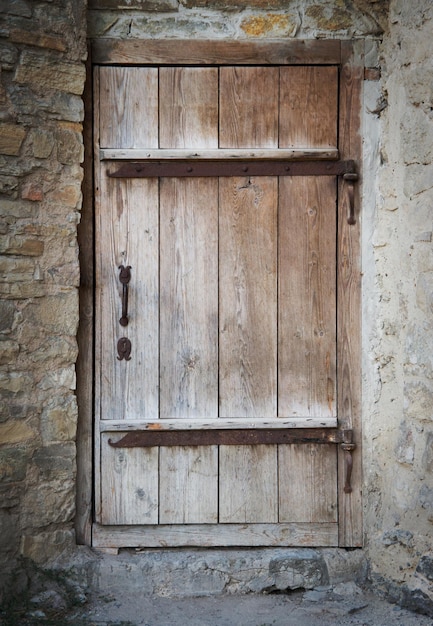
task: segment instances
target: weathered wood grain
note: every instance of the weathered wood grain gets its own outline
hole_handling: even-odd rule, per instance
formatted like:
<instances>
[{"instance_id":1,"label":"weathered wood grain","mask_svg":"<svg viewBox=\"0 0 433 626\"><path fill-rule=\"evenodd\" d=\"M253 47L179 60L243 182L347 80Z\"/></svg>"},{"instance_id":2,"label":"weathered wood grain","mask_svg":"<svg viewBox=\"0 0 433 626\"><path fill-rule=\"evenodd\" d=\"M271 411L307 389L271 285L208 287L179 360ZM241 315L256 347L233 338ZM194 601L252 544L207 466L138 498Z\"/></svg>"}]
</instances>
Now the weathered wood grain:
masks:
<instances>
[{"instance_id":1,"label":"weathered wood grain","mask_svg":"<svg viewBox=\"0 0 433 626\"><path fill-rule=\"evenodd\" d=\"M278 104L279 74L277 68L257 67L222 67L220 69L219 148L278 148Z\"/></svg>"},{"instance_id":2,"label":"weathered wood grain","mask_svg":"<svg viewBox=\"0 0 433 626\"><path fill-rule=\"evenodd\" d=\"M117 180L108 178L104 172L101 181L101 205L97 215L97 234L99 242L97 253L97 274L99 296L96 319L101 337L100 367L99 371L100 389L96 402L102 419L134 419L158 417L158 363L159 359L158 332L159 307L158 292L158 179ZM131 267L131 280L129 284L129 325L123 328L119 322L122 311L122 285L119 279L119 268L121 264ZM129 338L132 344L131 360L118 360L117 341L122 337Z\"/></svg>"},{"instance_id":3,"label":"weathered wood grain","mask_svg":"<svg viewBox=\"0 0 433 626\"><path fill-rule=\"evenodd\" d=\"M272 445L220 446L219 457L219 523L245 523L278 522L277 445Z\"/></svg>"},{"instance_id":4,"label":"weathered wood grain","mask_svg":"<svg viewBox=\"0 0 433 626\"><path fill-rule=\"evenodd\" d=\"M362 509L362 469L361 446L362 439L361 416L361 276L360 221L359 217L361 193L359 185L355 185L355 224L349 225L347 221L348 207L348 196L344 181L339 182L338 227L338 324L339 334L337 358L338 364L338 415L342 427L353 429L357 448L353 454L352 493L348 494L344 493L345 474L344 453L341 449L339 455L339 521L341 546L361 546L363 542ZM362 138L360 132L361 125L360 120L362 96L364 43L360 41L355 43L345 42L343 48L343 63L341 72L339 125L340 129L339 145L344 159L348 154L360 164L362 159Z\"/></svg>"},{"instance_id":5,"label":"weathered wood grain","mask_svg":"<svg viewBox=\"0 0 433 626\"><path fill-rule=\"evenodd\" d=\"M101 67L100 72L100 92L99 96L100 118L100 147L129 149L134 148L158 148L158 69L150 68Z\"/></svg>"},{"instance_id":6,"label":"weathered wood grain","mask_svg":"<svg viewBox=\"0 0 433 626\"><path fill-rule=\"evenodd\" d=\"M150 548L155 547L227 547L232 546L241 547L266 546L271 547L282 546L287 547L292 546L329 547L338 545L338 526L334 523L319 524L301 523L281 524L226 524L135 526L104 527L96 524L93 525L93 547L117 547L121 548L134 547Z\"/></svg>"},{"instance_id":7,"label":"weathered wood grain","mask_svg":"<svg viewBox=\"0 0 433 626\"><path fill-rule=\"evenodd\" d=\"M159 482L158 463L158 448L121 450L117 450L108 445L108 435L103 434L101 441L101 472L103 477L101 494L102 504L102 511L101 522L108 525L125 524L158 524L158 486Z\"/></svg>"},{"instance_id":8,"label":"weathered wood grain","mask_svg":"<svg viewBox=\"0 0 433 626\"><path fill-rule=\"evenodd\" d=\"M337 488L337 446L329 444L302 443L304 444L280 445L278 454L279 464L279 522L308 522L312 523L337 522L338 511Z\"/></svg>"},{"instance_id":9,"label":"weathered wood grain","mask_svg":"<svg viewBox=\"0 0 433 626\"><path fill-rule=\"evenodd\" d=\"M250 65L255 63L276 65L283 64L311 64L322 65L339 64L341 57L341 42L337 40L313 40L289 39L269 41L201 40L170 40L166 39L132 40L118 40L101 38L92 42L92 51L94 62L100 64L113 64L136 65L145 64L202 65Z\"/></svg>"},{"instance_id":10,"label":"weathered wood grain","mask_svg":"<svg viewBox=\"0 0 433 626\"><path fill-rule=\"evenodd\" d=\"M220 179L220 356L220 417L276 417L277 331L277 179L265 177L257 178L238 178Z\"/></svg>"},{"instance_id":11,"label":"weathered wood grain","mask_svg":"<svg viewBox=\"0 0 433 626\"><path fill-rule=\"evenodd\" d=\"M192 419L184 419L180 418L172 419L161 418L157 421L141 420L132 421L124 420L101 420L99 423L100 432L120 430L126 431L141 430L153 430L157 431L172 430L192 430L231 429L247 428L252 430L263 429L294 429L337 428L337 418L317 418L313 417L283 418L249 418L233 418L229 419L221 418L217 420L196 418Z\"/></svg>"},{"instance_id":12,"label":"weathered wood grain","mask_svg":"<svg viewBox=\"0 0 433 626\"><path fill-rule=\"evenodd\" d=\"M218 148L218 68L208 68L164 67L159 69L159 147L163 149L213 149Z\"/></svg>"},{"instance_id":13,"label":"weathered wood grain","mask_svg":"<svg viewBox=\"0 0 433 626\"><path fill-rule=\"evenodd\" d=\"M200 446L194 447L182 446L170 447L160 447L160 509L159 520L160 524L218 523L218 446Z\"/></svg>"},{"instance_id":14,"label":"weathered wood grain","mask_svg":"<svg viewBox=\"0 0 433 626\"><path fill-rule=\"evenodd\" d=\"M160 198L161 202L160 297L160 414L165 417L218 417L218 412L218 243L217 238L218 184L217 179L167 179L161 179Z\"/></svg>"},{"instance_id":15,"label":"weathered wood grain","mask_svg":"<svg viewBox=\"0 0 433 626\"><path fill-rule=\"evenodd\" d=\"M199 148L187 149L130 149L132 150L104 148L99 151L100 160L124 160L128 161L149 160L202 160L247 160L251 159L300 161L309 160L336 160L339 156L338 150L334 148L313 148L273 149L203 149Z\"/></svg>"},{"instance_id":16,"label":"weathered wood grain","mask_svg":"<svg viewBox=\"0 0 433 626\"><path fill-rule=\"evenodd\" d=\"M337 67L303 66L280 68L280 85L279 148L332 148L337 146L338 100L338 71Z\"/></svg>"},{"instance_id":17,"label":"weathered wood grain","mask_svg":"<svg viewBox=\"0 0 433 626\"><path fill-rule=\"evenodd\" d=\"M336 245L335 241L336 225L336 186L334 178L280 178L279 250L279 414L283 417L302 415L321 417L332 417L336 415L336 272L335 267Z\"/></svg>"}]
</instances>

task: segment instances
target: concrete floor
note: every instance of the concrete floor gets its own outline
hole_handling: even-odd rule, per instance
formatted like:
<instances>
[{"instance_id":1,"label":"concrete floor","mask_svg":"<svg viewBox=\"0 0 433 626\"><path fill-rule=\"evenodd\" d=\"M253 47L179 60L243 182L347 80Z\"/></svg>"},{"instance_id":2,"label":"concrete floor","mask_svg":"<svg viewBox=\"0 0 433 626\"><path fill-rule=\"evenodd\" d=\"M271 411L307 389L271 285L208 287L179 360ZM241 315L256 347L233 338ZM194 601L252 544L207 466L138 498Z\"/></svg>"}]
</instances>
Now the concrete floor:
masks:
<instances>
[{"instance_id":1,"label":"concrete floor","mask_svg":"<svg viewBox=\"0 0 433 626\"><path fill-rule=\"evenodd\" d=\"M173 599L173 598L125 596L119 597L95 597L84 607L69 616L69 624L96 626L184 626L338 626L342 625L373 626L432 626L433 622L432 618L407 611L378 598L369 592L363 591L351 582L333 588L323 588L310 591L298 591L287 594L255 594L236 596L227 595L206 597Z\"/></svg>"}]
</instances>

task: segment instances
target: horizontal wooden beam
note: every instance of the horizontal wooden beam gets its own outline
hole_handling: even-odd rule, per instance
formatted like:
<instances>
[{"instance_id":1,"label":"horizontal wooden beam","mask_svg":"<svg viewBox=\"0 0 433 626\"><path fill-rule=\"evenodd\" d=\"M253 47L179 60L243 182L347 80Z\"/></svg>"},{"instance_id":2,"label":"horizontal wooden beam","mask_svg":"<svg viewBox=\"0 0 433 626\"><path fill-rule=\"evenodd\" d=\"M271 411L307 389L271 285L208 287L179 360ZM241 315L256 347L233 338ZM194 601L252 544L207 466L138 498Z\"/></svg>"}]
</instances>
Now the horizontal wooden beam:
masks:
<instances>
[{"instance_id":1,"label":"horizontal wooden beam","mask_svg":"<svg viewBox=\"0 0 433 626\"><path fill-rule=\"evenodd\" d=\"M208 431L202 430L178 431L132 431L124 434L120 433L114 433L112 438L108 439L109 445L115 448L125 448L166 446L187 446L220 445L269 445L273 444L314 443L322 444L339 443L343 442L343 431L335 429L277 429L261 430L239 429L237 430L212 430Z\"/></svg>"},{"instance_id":2,"label":"horizontal wooden beam","mask_svg":"<svg viewBox=\"0 0 433 626\"><path fill-rule=\"evenodd\" d=\"M244 161L238 162L216 161L197 161L193 163L181 161L172 161L170 162L127 162L120 165L113 164L113 167L109 169L108 176L116 178L180 177L218 177L271 176L337 176L356 172L354 161L302 161L290 163L286 161Z\"/></svg>"},{"instance_id":3,"label":"horizontal wooden beam","mask_svg":"<svg viewBox=\"0 0 433 626\"><path fill-rule=\"evenodd\" d=\"M170 419L164 418L153 420L101 420L99 424L100 432L106 432L121 431L128 432L136 430L164 431L171 430L195 430L252 429L286 429L337 428L337 417L308 417L286 418L227 418L205 419L195 418L191 419L181 418Z\"/></svg>"},{"instance_id":4,"label":"horizontal wooden beam","mask_svg":"<svg viewBox=\"0 0 433 626\"><path fill-rule=\"evenodd\" d=\"M92 42L92 60L94 64L153 65L282 65L312 64L321 65L339 64L341 60L341 42L337 40L277 40L271 41L197 40L131 39L125 40L102 38Z\"/></svg>"},{"instance_id":5,"label":"horizontal wooden beam","mask_svg":"<svg viewBox=\"0 0 433 626\"><path fill-rule=\"evenodd\" d=\"M338 525L334 523L307 523L249 524L205 524L171 525L127 526L101 526L97 524L93 524L93 548L118 548L183 547L244 546L248 547L255 546L300 546L329 547L338 545Z\"/></svg>"},{"instance_id":6,"label":"horizontal wooden beam","mask_svg":"<svg viewBox=\"0 0 433 626\"><path fill-rule=\"evenodd\" d=\"M210 149L206 150L178 149L123 149L101 148L100 153L100 160L136 161L147 160L160 161L187 160L192 162L203 160L220 161L225 160L229 161L254 160L306 161L311 160L335 160L339 158L339 153L336 147L327 148L259 149Z\"/></svg>"}]
</instances>

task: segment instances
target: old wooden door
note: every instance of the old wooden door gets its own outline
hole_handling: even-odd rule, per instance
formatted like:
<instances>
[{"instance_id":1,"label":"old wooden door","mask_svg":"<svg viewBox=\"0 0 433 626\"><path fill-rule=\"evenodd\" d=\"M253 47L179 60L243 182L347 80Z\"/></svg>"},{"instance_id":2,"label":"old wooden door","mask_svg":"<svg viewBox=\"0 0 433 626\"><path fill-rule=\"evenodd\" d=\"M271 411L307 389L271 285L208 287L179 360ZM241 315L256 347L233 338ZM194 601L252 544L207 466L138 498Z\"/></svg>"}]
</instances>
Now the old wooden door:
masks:
<instances>
[{"instance_id":1,"label":"old wooden door","mask_svg":"<svg viewBox=\"0 0 433 626\"><path fill-rule=\"evenodd\" d=\"M232 54L210 59L200 49L193 59L176 60L173 46L165 59L136 65L105 65L95 68L96 138L96 515L94 546L261 545L359 545L359 470L353 470L353 404L357 404L357 286L357 216L346 214L355 210L354 163L359 154L348 154L357 118L352 109L359 104L351 75L340 59L316 58L317 63L264 62L262 57L236 64Z\"/></svg>"}]
</instances>

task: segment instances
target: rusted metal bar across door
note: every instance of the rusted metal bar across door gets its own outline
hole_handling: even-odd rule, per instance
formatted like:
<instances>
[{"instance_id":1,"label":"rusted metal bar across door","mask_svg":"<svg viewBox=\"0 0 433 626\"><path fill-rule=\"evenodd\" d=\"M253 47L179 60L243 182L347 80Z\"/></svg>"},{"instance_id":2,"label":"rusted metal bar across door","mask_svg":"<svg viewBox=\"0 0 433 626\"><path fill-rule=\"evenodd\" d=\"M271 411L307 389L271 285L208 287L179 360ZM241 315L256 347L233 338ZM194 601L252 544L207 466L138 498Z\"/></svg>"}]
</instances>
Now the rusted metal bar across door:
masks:
<instances>
[{"instance_id":1,"label":"rusted metal bar across door","mask_svg":"<svg viewBox=\"0 0 433 626\"><path fill-rule=\"evenodd\" d=\"M240 445L310 443L342 443L353 440L351 431L327 428L319 429L246 429L186 430L157 431L139 430L126 433L117 441L109 439L108 443L113 447L120 448L163 446Z\"/></svg>"},{"instance_id":2,"label":"rusted metal bar across door","mask_svg":"<svg viewBox=\"0 0 433 626\"><path fill-rule=\"evenodd\" d=\"M108 172L108 176L116 178L178 177L230 177L250 175L255 176L337 176L351 174L356 176L356 166L354 160L340 161L297 161L299 162L257 160L233 161L202 161L181 160L177 161L140 161L123 163L117 167L113 163L113 168Z\"/></svg>"}]
</instances>

